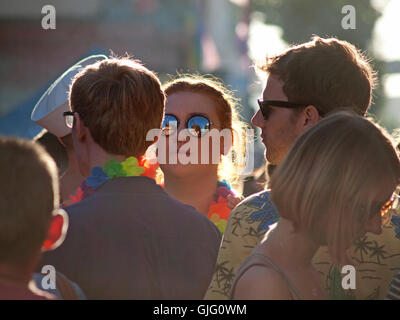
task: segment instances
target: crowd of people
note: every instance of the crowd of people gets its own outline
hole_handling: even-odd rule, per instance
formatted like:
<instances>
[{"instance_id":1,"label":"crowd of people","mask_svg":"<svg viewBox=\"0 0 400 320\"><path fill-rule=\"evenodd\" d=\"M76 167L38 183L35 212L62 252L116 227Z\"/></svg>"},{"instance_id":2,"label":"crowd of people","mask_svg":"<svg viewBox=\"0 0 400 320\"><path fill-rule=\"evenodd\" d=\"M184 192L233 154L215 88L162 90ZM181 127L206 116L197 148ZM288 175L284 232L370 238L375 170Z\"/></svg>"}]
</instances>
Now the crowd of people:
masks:
<instances>
[{"instance_id":1,"label":"crowd of people","mask_svg":"<svg viewBox=\"0 0 400 320\"><path fill-rule=\"evenodd\" d=\"M368 59L354 45L342 40L314 36L308 42L290 47L279 54L267 57L258 68L266 73L266 85L258 102L259 108L250 122L261 130L260 137L264 145L268 176L263 186L244 188L239 178L246 152L245 125L239 118L239 102L219 79L198 75L179 75L164 84L138 60L94 55L81 60L61 75L46 91L33 109L32 120L44 128L32 141L0 136L0 299L288 299L400 299L400 217L397 213L400 161L396 140L372 118L367 117L375 85L375 74ZM355 287L343 287L341 267L351 265L355 271ZM46 286L47 276L42 270L55 270L55 286Z\"/></svg>"}]
</instances>

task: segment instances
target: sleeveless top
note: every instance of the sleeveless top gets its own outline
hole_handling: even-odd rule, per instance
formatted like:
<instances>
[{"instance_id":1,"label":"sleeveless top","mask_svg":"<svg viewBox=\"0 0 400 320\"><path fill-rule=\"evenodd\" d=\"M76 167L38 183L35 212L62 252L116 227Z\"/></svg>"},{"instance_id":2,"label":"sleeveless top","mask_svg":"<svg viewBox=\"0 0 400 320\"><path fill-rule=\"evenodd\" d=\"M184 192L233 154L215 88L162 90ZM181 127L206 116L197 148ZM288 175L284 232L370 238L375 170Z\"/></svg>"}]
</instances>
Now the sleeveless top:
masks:
<instances>
[{"instance_id":1,"label":"sleeveless top","mask_svg":"<svg viewBox=\"0 0 400 320\"><path fill-rule=\"evenodd\" d=\"M235 290L237 283L244 273L249 269L254 266L262 266L266 268L270 267L274 270L279 273L286 282L291 291L291 294L293 298L292 292L295 294L296 298L300 300L302 299L300 294L296 287L295 287L280 268L271 261L271 259L264 255L259 253L254 253L249 256L243 263L238 271L237 275L232 285L232 288L230 294L230 299L232 301ZM254 258L261 258L264 262L251 261L249 264L248 262Z\"/></svg>"}]
</instances>

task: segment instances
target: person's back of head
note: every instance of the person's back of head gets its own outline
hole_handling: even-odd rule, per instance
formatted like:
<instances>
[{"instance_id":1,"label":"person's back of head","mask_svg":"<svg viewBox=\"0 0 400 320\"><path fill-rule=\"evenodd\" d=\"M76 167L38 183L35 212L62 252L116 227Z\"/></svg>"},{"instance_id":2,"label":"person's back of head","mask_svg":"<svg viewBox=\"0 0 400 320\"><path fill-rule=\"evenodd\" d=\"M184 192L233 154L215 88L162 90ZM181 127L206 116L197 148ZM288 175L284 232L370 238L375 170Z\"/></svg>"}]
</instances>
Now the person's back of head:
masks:
<instances>
[{"instance_id":1,"label":"person's back of head","mask_svg":"<svg viewBox=\"0 0 400 320\"><path fill-rule=\"evenodd\" d=\"M145 140L148 131L155 128L160 129L164 111L165 97L160 82L154 73L145 68L139 61L126 58L121 59L111 58L96 63L86 67L74 78L70 92L70 103L72 111L78 113L80 119L89 130L94 141L105 151L110 154L139 157L144 154L146 150L153 142Z\"/></svg>"},{"instance_id":2,"label":"person's back of head","mask_svg":"<svg viewBox=\"0 0 400 320\"><path fill-rule=\"evenodd\" d=\"M271 197L281 216L292 221L296 229L308 232L319 245L327 245L336 261L342 262L346 260L344 252L356 239L367 231L381 233L381 217L382 211L400 182L400 162L392 138L381 128L368 119L346 112L337 112L319 122L299 137L285 158L273 174L271 180Z\"/></svg>"},{"instance_id":3,"label":"person's back of head","mask_svg":"<svg viewBox=\"0 0 400 320\"><path fill-rule=\"evenodd\" d=\"M291 47L278 55L267 57L266 61L260 68L267 73L275 75L284 82L283 90L289 101L301 104L314 105L323 115L340 108L348 108L364 116L371 103L373 90L375 83L375 74L365 56L353 45L347 42L333 38L326 39L314 36L311 41Z\"/></svg>"},{"instance_id":4,"label":"person's back of head","mask_svg":"<svg viewBox=\"0 0 400 320\"><path fill-rule=\"evenodd\" d=\"M32 266L33 261L38 258L43 244L47 236L52 219L53 213L59 202L57 168L55 163L43 147L34 142L21 139L0 137L0 184L0 265Z\"/></svg>"}]
</instances>

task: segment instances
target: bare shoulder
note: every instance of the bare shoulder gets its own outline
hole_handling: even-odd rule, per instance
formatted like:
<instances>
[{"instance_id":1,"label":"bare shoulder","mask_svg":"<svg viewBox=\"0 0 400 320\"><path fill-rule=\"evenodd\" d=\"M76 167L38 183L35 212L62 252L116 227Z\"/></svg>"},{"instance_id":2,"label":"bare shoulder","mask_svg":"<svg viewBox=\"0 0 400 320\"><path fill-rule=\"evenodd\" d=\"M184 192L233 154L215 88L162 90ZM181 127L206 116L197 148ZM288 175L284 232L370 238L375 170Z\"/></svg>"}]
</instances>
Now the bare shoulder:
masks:
<instances>
[{"instance_id":1,"label":"bare shoulder","mask_svg":"<svg viewBox=\"0 0 400 320\"><path fill-rule=\"evenodd\" d=\"M286 282L278 273L270 268L255 265L248 269L240 278L236 285L235 291L233 294L233 298L237 300L283 300L292 299L289 289Z\"/></svg>"}]
</instances>

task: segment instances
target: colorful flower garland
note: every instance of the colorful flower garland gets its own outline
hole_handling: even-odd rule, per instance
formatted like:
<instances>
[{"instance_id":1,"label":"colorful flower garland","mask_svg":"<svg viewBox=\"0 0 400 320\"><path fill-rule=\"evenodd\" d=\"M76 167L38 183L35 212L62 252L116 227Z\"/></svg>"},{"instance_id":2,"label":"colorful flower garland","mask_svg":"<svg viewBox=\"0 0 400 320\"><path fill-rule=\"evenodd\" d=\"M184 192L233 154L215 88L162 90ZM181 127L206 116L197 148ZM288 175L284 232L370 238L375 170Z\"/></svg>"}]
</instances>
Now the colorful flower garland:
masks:
<instances>
[{"instance_id":1,"label":"colorful flower garland","mask_svg":"<svg viewBox=\"0 0 400 320\"><path fill-rule=\"evenodd\" d=\"M71 195L70 198L74 204L86 198L96 191L96 189L109 180L113 178L119 177L142 176L146 176L155 179L157 169L158 165L151 165L144 157L140 157L139 161L134 157L129 157L124 161L119 163L116 159L110 158L102 167L96 167L92 168L90 176L85 180L81 184L77 191L77 195Z\"/></svg>"},{"instance_id":2,"label":"colorful flower garland","mask_svg":"<svg viewBox=\"0 0 400 320\"><path fill-rule=\"evenodd\" d=\"M232 191L230 186L227 181L223 180L223 181L217 181L216 201L212 201L210 204L207 216L218 228L222 234L224 233L231 210L228 206L228 196L231 195L234 197L238 196Z\"/></svg>"},{"instance_id":3,"label":"colorful flower garland","mask_svg":"<svg viewBox=\"0 0 400 320\"><path fill-rule=\"evenodd\" d=\"M111 158L101 167L96 167L92 168L90 176L85 180L81 184L77 191L76 195L71 195L70 198L74 204L86 198L95 192L95 190L108 181L113 178L119 177L142 176L146 176L155 179L158 166L158 164L151 165L144 157L140 157L139 161L134 157L128 157L124 162L119 162L115 159ZM228 206L228 196L238 197L232 190L228 182L226 180L217 182L217 189L214 201L211 202L208 211L207 216L218 228L223 235L231 210Z\"/></svg>"}]
</instances>

